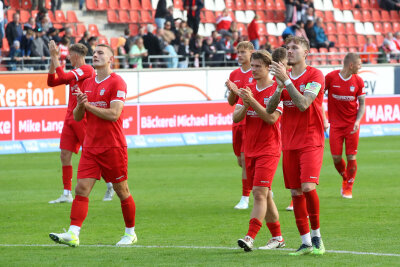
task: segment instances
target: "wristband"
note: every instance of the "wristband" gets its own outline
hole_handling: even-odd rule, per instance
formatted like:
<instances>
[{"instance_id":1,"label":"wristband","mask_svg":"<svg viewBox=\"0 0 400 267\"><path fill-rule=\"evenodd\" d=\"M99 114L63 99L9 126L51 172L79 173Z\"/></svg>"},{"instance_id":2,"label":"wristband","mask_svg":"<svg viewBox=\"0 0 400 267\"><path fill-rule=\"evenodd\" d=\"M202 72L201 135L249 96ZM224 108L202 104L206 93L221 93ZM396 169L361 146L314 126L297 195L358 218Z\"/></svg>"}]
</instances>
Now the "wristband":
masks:
<instances>
[{"instance_id":1,"label":"wristband","mask_svg":"<svg viewBox=\"0 0 400 267\"><path fill-rule=\"evenodd\" d=\"M293 82L289 79L287 79L284 83L285 86L287 86Z\"/></svg>"},{"instance_id":2,"label":"wristband","mask_svg":"<svg viewBox=\"0 0 400 267\"><path fill-rule=\"evenodd\" d=\"M277 92L281 93L283 90L283 85L282 87L278 86L277 87L276 92Z\"/></svg>"}]
</instances>

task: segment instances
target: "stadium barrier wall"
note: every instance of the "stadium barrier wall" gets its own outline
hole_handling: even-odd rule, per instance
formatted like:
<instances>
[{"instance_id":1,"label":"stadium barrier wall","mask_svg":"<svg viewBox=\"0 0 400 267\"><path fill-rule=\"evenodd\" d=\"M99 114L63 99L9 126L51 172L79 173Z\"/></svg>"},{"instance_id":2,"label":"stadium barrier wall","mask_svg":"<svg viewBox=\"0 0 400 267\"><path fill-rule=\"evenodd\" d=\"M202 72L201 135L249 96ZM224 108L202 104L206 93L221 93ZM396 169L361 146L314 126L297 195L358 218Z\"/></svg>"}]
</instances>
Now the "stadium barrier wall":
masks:
<instances>
[{"instance_id":1,"label":"stadium barrier wall","mask_svg":"<svg viewBox=\"0 0 400 267\"><path fill-rule=\"evenodd\" d=\"M155 104L145 103L135 104L129 103L125 105L124 113L123 126L129 148L190 145L205 144L228 143L232 141L231 129L233 108L224 101L205 101L201 102L171 103L159 103ZM63 125L66 111L65 105L55 107L25 107L0 109L0 154L45 152L59 151L59 140ZM400 96L368 96L366 100L366 112L361 124L360 137L371 136L400 135Z\"/></svg>"}]
</instances>

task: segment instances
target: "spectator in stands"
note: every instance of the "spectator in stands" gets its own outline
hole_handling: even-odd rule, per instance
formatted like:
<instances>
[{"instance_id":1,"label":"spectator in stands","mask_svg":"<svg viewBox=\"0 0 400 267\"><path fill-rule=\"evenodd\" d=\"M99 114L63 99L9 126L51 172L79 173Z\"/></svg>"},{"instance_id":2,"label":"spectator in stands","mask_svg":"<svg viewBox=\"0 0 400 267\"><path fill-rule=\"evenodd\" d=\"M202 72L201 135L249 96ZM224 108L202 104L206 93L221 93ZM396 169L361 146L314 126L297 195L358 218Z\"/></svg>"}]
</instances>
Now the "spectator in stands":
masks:
<instances>
[{"instance_id":1,"label":"spectator in stands","mask_svg":"<svg viewBox=\"0 0 400 267\"><path fill-rule=\"evenodd\" d=\"M178 55L182 57L179 57L178 68L188 68L189 62L190 51L189 42L190 42L189 38L183 38L182 42L181 43L178 48Z\"/></svg>"},{"instance_id":2,"label":"spectator in stands","mask_svg":"<svg viewBox=\"0 0 400 267\"><path fill-rule=\"evenodd\" d=\"M304 26L304 22L302 21L298 21L296 24L298 25L298 29L296 31L295 35L301 37L305 38L309 43L309 40L305 31Z\"/></svg>"},{"instance_id":3,"label":"spectator in stands","mask_svg":"<svg viewBox=\"0 0 400 267\"><path fill-rule=\"evenodd\" d=\"M21 64L23 59L22 54L22 52L20 48L20 42L17 40L16 39L13 43L13 44L10 49L9 57L11 58L8 64L8 70L13 71L22 69L22 64Z\"/></svg>"},{"instance_id":4,"label":"spectator in stands","mask_svg":"<svg viewBox=\"0 0 400 267\"><path fill-rule=\"evenodd\" d=\"M131 35L131 32L129 28L125 28L124 31L124 37L126 41L125 42L124 48L126 52L129 52L131 48L135 42L135 37Z\"/></svg>"},{"instance_id":5,"label":"spectator in stands","mask_svg":"<svg viewBox=\"0 0 400 267\"><path fill-rule=\"evenodd\" d=\"M29 21L25 23L24 26L24 30L26 31L28 29L34 29L35 27L35 18L33 17L31 17L27 20Z\"/></svg>"},{"instance_id":6,"label":"spectator in stands","mask_svg":"<svg viewBox=\"0 0 400 267\"><path fill-rule=\"evenodd\" d=\"M148 56L157 56L162 55L162 49L160 45L159 39L152 32L154 31L154 27L152 24L148 24L147 27L147 34L143 36L144 47L146 48L148 52ZM157 65L159 61L160 60L156 58L152 58L150 61L152 65L153 64Z\"/></svg>"},{"instance_id":7,"label":"spectator in stands","mask_svg":"<svg viewBox=\"0 0 400 267\"><path fill-rule=\"evenodd\" d=\"M135 43L131 48L128 55L129 59L129 66L130 68L143 69L143 62L142 64L143 58L144 58L148 56L148 54L147 50L144 45L144 42L142 37L138 37L135 42Z\"/></svg>"},{"instance_id":8,"label":"spectator in stands","mask_svg":"<svg viewBox=\"0 0 400 267\"><path fill-rule=\"evenodd\" d=\"M49 57L50 55L49 49L43 38L44 33L41 28L36 28L35 31L35 38L32 43L32 46L31 57L39 57L42 59L36 60L35 59L34 65L35 63L34 69L37 70L42 69L40 70L45 70L47 62L46 57Z\"/></svg>"},{"instance_id":9,"label":"spectator in stands","mask_svg":"<svg viewBox=\"0 0 400 267\"><path fill-rule=\"evenodd\" d=\"M202 50L204 53L204 55L206 63L207 66L211 66L213 65L212 62L216 53L216 47L213 42L213 38L210 36L211 37L206 37L204 41L202 46Z\"/></svg>"},{"instance_id":10,"label":"spectator in stands","mask_svg":"<svg viewBox=\"0 0 400 267\"><path fill-rule=\"evenodd\" d=\"M75 42L75 37L73 36L73 32L72 28L68 27L66 27L65 30L65 35L63 35L70 39L70 44L72 44L70 45L75 44L76 40Z\"/></svg>"},{"instance_id":11,"label":"spectator in stands","mask_svg":"<svg viewBox=\"0 0 400 267\"><path fill-rule=\"evenodd\" d=\"M192 30L193 28L193 35L197 35L198 30L200 22L200 14L201 10L204 6L204 0L185 0L184 3L184 7L187 11L187 21L188 25Z\"/></svg>"},{"instance_id":12,"label":"spectator in stands","mask_svg":"<svg viewBox=\"0 0 400 267\"><path fill-rule=\"evenodd\" d=\"M176 37L174 32L172 30L172 25L170 21L166 21L164 25L163 38L168 44L170 44L174 42Z\"/></svg>"},{"instance_id":13,"label":"spectator in stands","mask_svg":"<svg viewBox=\"0 0 400 267\"><path fill-rule=\"evenodd\" d=\"M166 41L165 51L168 56L170 56L171 57L166 60L167 64L167 68L177 68L178 66L178 55L173 45L171 45L171 42Z\"/></svg>"},{"instance_id":14,"label":"spectator in stands","mask_svg":"<svg viewBox=\"0 0 400 267\"><path fill-rule=\"evenodd\" d=\"M400 52L397 48L396 43L391 32L390 32L388 33L387 33L386 37L383 42L383 48L387 55L388 61L389 61L392 59L396 60L399 58Z\"/></svg>"},{"instance_id":15,"label":"spectator in stands","mask_svg":"<svg viewBox=\"0 0 400 267\"><path fill-rule=\"evenodd\" d=\"M190 39L191 37L194 33L194 31L187 25L189 24L184 21L181 21L180 25L179 26L179 32L181 37Z\"/></svg>"},{"instance_id":16,"label":"spectator in stands","mask_svg":"<svg viewBox=\"0 0 400 267\"><path fill-rule=\"evenodd\" d=\"M1 55L1 49L3 45L2 41L5 35L4 28L4 22L5 24L4 17L4 8L3 1L0 1L0 57Z\"/></svg>"},{"instance_id":17,"label":"spectator in stands","mask_svg":"<svg viewBox=\"0 0 400 267\"><path fill-rule=\"evenodd\" d=\"M37 14L36 21L36 28L42 28L44 32L47 32L53 25L51 21L47 10L43 10L43 11Z\"/></svg>"},{"instance_id":18,"label":"spectator in stands","mask_svg":"<svg viewBox=\"0 0 400 267\"><path fill-rule=\"evenodd\" d=\"M286 9L285 16L285 24L289 24L287 23L292 22L294 13L295 1L293 0L285 0L285 5Z\"/></svg>"},{"instance_id":19,"label":"spectator in stands","mask_svg":"<svg viewBox=\"0 0 400 267\"><path fill-rule=\"evenodd\" d=\"M174 7L173 6L169 6L167 10L167 14L165 18L166 20L166 22L170 22L171 26L171 31L175 31L176 30L175 26L175 22L173 14Z\"/></svg>"},{"instance_id":20,"label":"spectator in stands","mask_svg":"<svg viewBox=\"0 0 400 267\"><path fill-rule=\"evenodd\" d=\"M34 32L32 29L27 29L26 33L22 38L21 43L21 47L22 55L24 58L28 58L31 56L32 46L32 45L34 38L35 33Z\"/></svg>"},{"instance_id":21,"label":"spectator in stands","mask_svg":"<svg viewBox=\"0 0 400 267\"><path fill-rule=\"evenodd\" d=\"M116 53L115 54L119 57L118 60L118 68L122 69L126 69L129 68L128 62L127 61L127 57L128 55L125 49L126 39L123 37L119 37L116 49Z\"/></svg>"},{"instance_id":22,"label":"spectator in stands","mask_svg":"<svg viewBox=\"0 0 400 267\"><path fill-rule=\"evenodd\" d=\"M394 38L393 39L396 45L397 50L399 50L400 52L400 32L396 32L394 35Z\"/></svg>"},{"instance_id":23,"label":"spectator in stands","mask_svg":"<svg viewBox=\"0 0 400 267\"><path fill-rule=\"evenodd\" d=\"M61 10L62 0L51 0L51 9L54 14L55 10Z\"/></svg>"},{"instance_id":24,"label":"spectator in stands","mask_svg":"<svg viewBox=\"0 0 400 267\"><path fill-rule=\"evenodd\" d=\"M308 7L305 15L303 16L302 17L302 21L306 24L308 20L315 21L315 17L314 8L312 7Z\"/></svg>"},{"instance_id":25,"label":"spectator in stands","mask_svg":"<svg viewBox=\"0 0 400 267\"><path fill-rule=\"evenodd\" d=\"M20 22L20 17L19 13L14 13L13 16L13 21L8 23L5 31L7 40L10 47L13 45L15 39L16 40L21 41L23 35L23 31L22 26Z\"/></svg>"},{"instance_id":26,"label":"spectator in stands","mask_svg":"<svg viewBox=\"0 0 400 267\"><path fill-rule=\"evenodd\" d=\"M35 21L36 27L38 24L39 22L40 24L40 20L41 20L43 16L48 16L48 10L46 8L42 7L43 8L39 8L39 10L36 16Z\"/></svg>"},{"instance_id":27,"label":"spectator in stands","mask_svg":"<svg viewBox=\"0 0 400 267\"><path fill-rule=\"evenodd\" d=\"M314 21L312 20L308 20L305 27L305 31L308 38L309 42L311 48L317 48L316 38L316 34L314 28Z\"/></svg>"},{"instance_id":28,"label":"spectator in stands","mask_svg":"<svg viewBox=\"0 0 400 267\"><path fill-rule=\"evenodd\" d=\"M282 36L283 40L285 40L285 39L290 36L294 36L298 35L296 33L300 28L298 24L294 24L290 26L287 26L285 30L283 31Z\"/></svg>"},{"instance_id":29,"label":"spectator in stands","mask_svg":"<svg viewBox=\"0 0 400 267\"><path fill-rule=\"evenodd\" d=\"M80 39L78 43L80 43L86 46L87 47L89 47L89 41L90 35L89 31L85 31L82 38Z\"/></svg>"},{"instance_id":30,"label":"spectator in stands","mask_svg":"<svg viewBox=\"0 0 400 267\"><path fill-rule=\"evenodd\" d=\"M242 35L241 30L238 29L237 23L236 21L232 21L229 31L230 33L237 32L239 33L239 37L240 36Z\"/></svg>"},{"instance_id":31,"label":"spectator in stands","mask_svg":"<svg viewBox=\"0 0 400 267\"><path fill-rule=\"evenodd\" d=\"M61 42L61 38L59 36L59 30L53 27L51 27L47 32L47 34L46 35L49 42L52 40L56 43L57 43L57 44Z\"/></svg>"},{"instance_id":32,"label":"spectator in stands","mask_svg":"<svg viewBox=\"0 0 400 267\"><path fill-rule=\"evenodd\" d=\"M218 16L216 20L216 30L221 34L223 34L223 32L228 31L230 30L231 24L233 20L233 19L230 15L230 9L226 8L222 11L221 15Z\"/></svg>"},{"instance_id":33,"label":"spectator in stands","mask_svg":"<svg viewBox=\"0 0 400 267\"><path fill-rule=\"evenodd\" d=\"M86 1L84 0L79 0L79 10L82 10L84 5Z\"/></svg>"},{"instance_id":34,"label":"spectator in stands","mask_svg":"<svg viewBox=\"0 0 400 267\"><path fill-rule=\"evenodd\" d=\"M400 10L400 0L382 0L378 1L380 7L384 9L389 11L392 10Z\"/></svg>"},{"instance_id":35,"label":"spectator in stands","mask_svg":"<svg viewBox=\"0 0 400 267\"><path fill-rule=\"evenodd\" d=\"M196 36L192 38L189 45L190 53L193 62L193 66L197 68L200 66L200 56L202 52L203 37L198 35L196 35Z\"/></svg>"},{"instance_id":36,"label":"spectator in stands","mask_svg":"<svg viewBox=\"0 0 400 267\"><path fill-rule=\"evenodd\" d=\"M214 57L217 62L218 60L218 65L222 66L226 65L225 61L230 61L231 59L231 55L234 51L234 49L232 39L232 34L228 32L226 32L221 39L217 44L217 55Z\"/></svg>"},{"instance_id":37,"label":"spectator in stands","mask_svg":"<svg viewBox=\"0 0 400 267\"><path fill-rule=\"evenodd\" d=\"M363 48L361 52L368 53L374 53L378 52L378 49L376 45L372 42L372 38L371 37L367 37L367 41ZM363 55L359 56L361 57L363 63L374 63L377 59L377 55L372 55L372 54L370 55Z\"/></svg>"},{"instance_id":38,"label":"spectator in stands","mask_svg":"<svg viewBox=\"0 0 400 267\"><path fill-rule=\"evenodd\" d=\"M157 4L155 15L155 23L157 26L157 28L163 29L166 21L166 17L168 13L166 0L159 0Z\"/></svg>"},{"instance_id":39,"label":"spectator in stands","mask_svg":"<svg viewBox=\"0 0 400 267\"><path fill-rule=\"evenodd\" d=\"M32 10L36 10L36 9L40 10L44 9L44 0L32 0Z\"/></svg>"},{"instance_id":40,"label":"spectator in stands","mask_svg":"<svg viewBox=\"0 0 400 267\"><path fill-rule=\"evenodd\" d=\"M316 36L316 44L318 49L322 47L328 48L333 47L334 47L334 43L329 41L327 37L323 28L323 22L322 18L318 17L316 20L316 24L314 25L314 29Z\"/></svg>"},{"instance_id":41,"label":"spectator in stands","mask_svg":"<svg viewBox=\"0 0 400 267\"><path fill-rule=\"evenodd\" d=\"M259 50L260 46L260 42L259 25L260 21L259 20L259 16L256 14L252 21L249 24L247 29L248 33L248 37L250 41L253 45L255 50Z\"/></svg>"},{"instance_id":42,"label":"spectator in stands","mask_svg":"<svg viewBox=\"0 0 400 267\"><path fill-rule=\"evenodd\" d=\"M88 39L88 50L87 57L92 57L93 55L94 50L98 43L98 37L94 36L93 36Z\"/></svg>"},{"instance_id":43,"label":"spectator in stands","mask_svg":"<svg viewBox=\"0 0 400 267\"><path fill-rule=\"evenodd\" d=\"M58 45L59 57L60 65L63 67L65 67L67 62L67 59L69 55L69 51L70 39L64 36L61 39L60 43Z\"/></svg>"}]
</instances>

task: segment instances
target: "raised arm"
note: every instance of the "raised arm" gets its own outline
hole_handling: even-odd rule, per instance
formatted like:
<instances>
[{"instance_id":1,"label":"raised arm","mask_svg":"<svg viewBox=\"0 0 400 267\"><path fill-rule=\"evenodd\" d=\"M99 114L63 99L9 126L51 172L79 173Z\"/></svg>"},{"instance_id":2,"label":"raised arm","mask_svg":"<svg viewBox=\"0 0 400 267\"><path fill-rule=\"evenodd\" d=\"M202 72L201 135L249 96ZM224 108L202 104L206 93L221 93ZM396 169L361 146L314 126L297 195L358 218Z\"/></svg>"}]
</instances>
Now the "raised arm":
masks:
<instances>
[{"instance_id":1,"label":"raised arm","mask_svg":"<svg viewBox=\"0 0 400 267\"><path fill-rule=\"evenodd\" d=\"M80 121L84 118L85 112L86 111L85 106L88 101L87 99L87 95L83 93L78 89L77 90L77 104L73 111L74 120L76 121Z\"/></svg>"},{"instance_id":2,"label":"raised arm","mask_svg":"<svg viewBox=\"0 0 400 267\"><path fill-rule=\"evenodd\" d=\"M359 108L358 108L356 120L354 125L353 130L351 133L351 134L355 133L359 130L360 126L360 123L363 116L365 112L365 95L360 95L358 98L359 104Z\"/></svg>"},{"instance_id":3,"label":"raised arm","mask_svg":"<svg viewBox=\"0 0 400 267\"><path fill-rule=\"evenodd\" d=\"M239 91L238 87L233 82L228 79L225 84L227 87L229 91L227 99L228 99L228 103L232 106L236 104L237 102Z\"/></svg>"}]
</instances>

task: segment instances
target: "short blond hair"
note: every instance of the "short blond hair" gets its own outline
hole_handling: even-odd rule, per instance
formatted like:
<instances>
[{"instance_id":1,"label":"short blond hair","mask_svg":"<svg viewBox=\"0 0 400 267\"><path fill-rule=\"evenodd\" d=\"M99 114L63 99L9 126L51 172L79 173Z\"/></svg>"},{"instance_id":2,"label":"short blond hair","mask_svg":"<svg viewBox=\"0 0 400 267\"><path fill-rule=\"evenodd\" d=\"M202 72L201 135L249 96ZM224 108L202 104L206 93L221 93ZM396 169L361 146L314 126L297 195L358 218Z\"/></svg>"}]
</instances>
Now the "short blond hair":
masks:
<instances>
[{"instance_id":1,"label":"short blond hair","mask_svg":"<svg viewBox=\"0 0 400 267\"><path fill-rule=\"evenodd\" d=\"M358 54L350 52L351 53L346 54L346 55L343 61L344 66L349 66L351 62L352 63L356 63L360 58L360 56Z\"/></svg>"},{"instance_id":2,"label":"short blond hair","mask_svg":"<svg viewBox=\"0 0 400 267\"><path fill-rule=\"evenodd\" d=\"M254 50L254 46L251 42L247 41L243 41L239 42L236 48L237 50L239 49L243 49L247 50L252 51Z\"/></svg>"},{"instance_id":3,"label":"short blond hair","mask_svg":"<svg viewBox=\"0 0 400 267\"><path fill-rule=\"evenodd\" d=\"M294 36L288 36L285 40L285 44L287 45L292 42L296 43L294 44L299 44L305 49L308 51L310 51L310 47L309 43L304 37Z\"/></svg>"},{"instance_id":4,"label":"short blond hair","mask_svg":"<svg viewBox=\"0 0 400 267\"><path fill-rule=\"evenodd\" d=\"M260 60L265 64L263 65L267 66L271 65L272 61L272 57L270 53L268 51L264 50L260 50L253 52L251 55L251 60Z\"/></svg>"}]
</instances>

